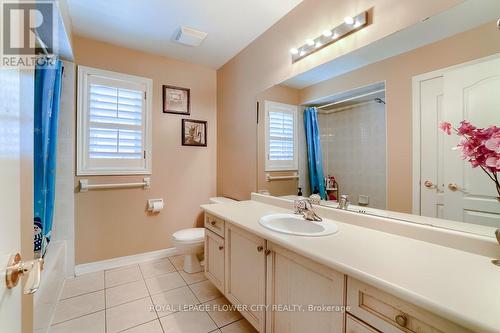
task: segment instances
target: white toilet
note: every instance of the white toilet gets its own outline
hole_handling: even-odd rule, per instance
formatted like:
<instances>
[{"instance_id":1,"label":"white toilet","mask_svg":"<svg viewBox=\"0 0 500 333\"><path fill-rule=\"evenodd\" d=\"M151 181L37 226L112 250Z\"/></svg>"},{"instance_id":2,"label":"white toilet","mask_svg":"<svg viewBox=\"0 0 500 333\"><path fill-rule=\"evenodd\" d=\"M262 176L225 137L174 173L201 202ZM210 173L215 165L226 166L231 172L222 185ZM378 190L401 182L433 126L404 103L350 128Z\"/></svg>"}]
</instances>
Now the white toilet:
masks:
<instances>
[{"instance_id":1,"label":"white toilet","mask_svg":"<svg viewBox=\"0 0 500 333\"><path fill-rule=\"evenodd\" d=\"M174 245L180 254L185 254L183 270L188 273L194 273L201 272L203 269L199 259L203 257L205 232L205 228L190 228L186 229L183 229L176 232L172 235ZM222 197L214 197L209 200L210 204L235 202L235 200Z\"/></svg>"}]
</instances>

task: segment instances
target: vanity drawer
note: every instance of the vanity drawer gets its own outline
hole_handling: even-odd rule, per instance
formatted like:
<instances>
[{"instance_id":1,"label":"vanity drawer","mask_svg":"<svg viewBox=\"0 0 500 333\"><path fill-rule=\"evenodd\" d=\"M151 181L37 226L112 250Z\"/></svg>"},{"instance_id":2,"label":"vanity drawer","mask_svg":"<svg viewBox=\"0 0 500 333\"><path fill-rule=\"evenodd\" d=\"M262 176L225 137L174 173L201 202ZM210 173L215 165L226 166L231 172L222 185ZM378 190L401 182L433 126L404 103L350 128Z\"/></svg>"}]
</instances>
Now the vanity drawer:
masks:
<instances>
[{"instance_id":1,"label":"vanity drawer","mask_svg":"<svg viewBox=\"0 0 500 333\"><path fill-rule=\"evenodd\" d=\"M358 319L348 314L347 316L346 325L346 333L379 333L379 332Z\"/></svg>"},{"instance_id":2,"label":"vanity drawer","mask_svg":"<svg viewBox=\"0 0 500 333\"><path fill-rule=\"evenodd\" d=\"M221 219L209 214L205 214L205 222L204 224L206 228L214 232L219 235L219 236L224 237L224 220Z\"/></svg>"},{"instance_id":3,"label":"vanity drawer","mask_svg":"<svg viewBox=\"0 0 500 333\"><path fill-rule=\"evenodd\" d=\"M447 320L437 316L427 311L359 281L349 277L347 285L347 304L349 308L349 312L380 331L386 333L472 333L472 332Z\"/></svg>"}]
</instances>

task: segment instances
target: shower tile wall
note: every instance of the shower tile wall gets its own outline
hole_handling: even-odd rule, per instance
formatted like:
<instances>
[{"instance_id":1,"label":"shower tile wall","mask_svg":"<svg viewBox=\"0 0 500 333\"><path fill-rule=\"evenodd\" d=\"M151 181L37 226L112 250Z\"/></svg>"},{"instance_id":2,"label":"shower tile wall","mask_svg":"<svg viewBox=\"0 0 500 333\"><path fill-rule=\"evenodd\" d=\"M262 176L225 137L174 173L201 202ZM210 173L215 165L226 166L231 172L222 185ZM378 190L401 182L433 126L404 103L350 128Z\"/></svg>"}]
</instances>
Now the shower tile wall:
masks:
<instances>
[{"instance_id":1,"label":"shower tile wall","mask_svg":"<svg viewBox=\"0 0 500 333\"><path fill-rule=\"evenodd\" d=\"M318 117L323 155L325 176L330 175L335 176L339 184L340 194L349 194L351 203L358 204L359 195L369 195L369 207L386 209L386 128L385 105L373 102L356 105L350 108L328 114L319 113Z\"/></svg>"}]
</instances>

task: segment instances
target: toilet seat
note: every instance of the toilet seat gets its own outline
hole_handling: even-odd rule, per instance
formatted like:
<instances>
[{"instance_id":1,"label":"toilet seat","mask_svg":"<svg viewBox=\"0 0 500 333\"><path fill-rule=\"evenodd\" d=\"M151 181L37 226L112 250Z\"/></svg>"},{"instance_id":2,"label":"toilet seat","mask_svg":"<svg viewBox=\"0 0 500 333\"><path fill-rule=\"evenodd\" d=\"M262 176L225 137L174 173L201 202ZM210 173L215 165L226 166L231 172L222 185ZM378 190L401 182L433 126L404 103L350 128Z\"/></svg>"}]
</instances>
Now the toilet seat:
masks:
<instances>
[{"instance_id":1,"label":"toilet seat","mask_svg":"<svg viewBox=\"0 0 500 333\"><path fill-rule=\"evenodd\" d=\"M190 228L186 229L183 229L176 232L172 236L174 241L177 242L186 244L187 243L197 243L204 242L205 232L205 228Z\"/></svg>"}]
</instances>

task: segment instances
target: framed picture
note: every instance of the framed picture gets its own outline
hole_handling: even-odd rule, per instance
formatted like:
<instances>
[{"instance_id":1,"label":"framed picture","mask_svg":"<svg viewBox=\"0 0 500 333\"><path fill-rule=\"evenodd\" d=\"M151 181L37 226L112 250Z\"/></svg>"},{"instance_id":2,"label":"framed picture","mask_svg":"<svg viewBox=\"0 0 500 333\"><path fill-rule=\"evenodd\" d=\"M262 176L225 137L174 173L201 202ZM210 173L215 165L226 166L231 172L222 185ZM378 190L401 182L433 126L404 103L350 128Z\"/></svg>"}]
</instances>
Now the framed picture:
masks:
<instances>
[{"instance_id":1,"label":"framed picture","mask_svg":"<svg viewBox=\"0 0 500 333\"><path fill-rule=\"evenodd\" d=\"M188 115L190 114L190 89L172 86L163 85L163 113L168 113Z\"/></svg>"},{"instance_id":2,"label":"framed picture","mask_svg":"<svg viewBox=\"0 0 500 333\"><path fill-rule=\"evenodd\" d=\"M196 120L186 119L182 119L182 146L198 146L207 147L207 121Z\"/></svg>"}]
</instances>

